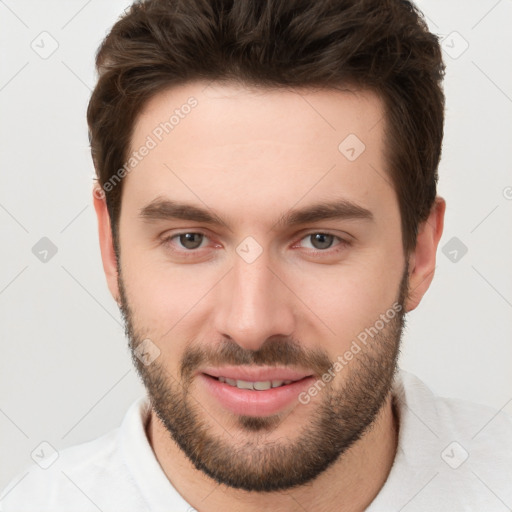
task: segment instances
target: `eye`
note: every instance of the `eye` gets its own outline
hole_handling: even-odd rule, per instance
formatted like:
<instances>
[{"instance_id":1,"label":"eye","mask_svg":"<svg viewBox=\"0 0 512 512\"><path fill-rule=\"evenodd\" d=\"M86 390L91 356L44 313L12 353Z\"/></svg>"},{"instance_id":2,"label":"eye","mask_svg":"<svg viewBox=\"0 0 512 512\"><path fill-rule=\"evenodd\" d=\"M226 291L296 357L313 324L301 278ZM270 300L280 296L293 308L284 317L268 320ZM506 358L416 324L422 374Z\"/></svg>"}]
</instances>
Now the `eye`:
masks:
<instances>
[{"instance_id":1,"label":"eye","mask_svg":"<svg viewBox=\"0 0 512 512\"><path fill-rule=\"evenodd\" d=\"M312 255L324 253L330 254L329 249L334 248L332 252L336 252L336 248L341 249L351 244L349 242L333 234L322 232L307 233L296 245L311 250ZM198 232L182 232L166 237L162 242L177 254L185 255L189 253L199 252L199 249L206 247L209 239L204 233ZM309 240L309 248L307 243Z\"/></svg>"},{"instance_id":2,"label":"eye","mask_svg":"<svg viewBox=\"0 0 512 512\"><path fill-rule=\"evenodd\" d=\"M302 238L299 245L305 240L309 240L313 249L320 252L323 252L332 247L348 245L348 242L335 235L327 233L319 232L311 233ZM335 240L339 240L337 244L334 244Z\"/></svg>"},{"instance_id":3,"label":"eye","mask_svg":"<svg viewBox=\"0 0 512 512\"><path fill-rule=\"evenodd\" d=\"M185 233L180 233L169 237L165 239L165 242L169 244L176 238L180 246L188 251L192 251L201 247L203 241L208 238L202 233L190 232Z\"/></svg>"}]
</instances>

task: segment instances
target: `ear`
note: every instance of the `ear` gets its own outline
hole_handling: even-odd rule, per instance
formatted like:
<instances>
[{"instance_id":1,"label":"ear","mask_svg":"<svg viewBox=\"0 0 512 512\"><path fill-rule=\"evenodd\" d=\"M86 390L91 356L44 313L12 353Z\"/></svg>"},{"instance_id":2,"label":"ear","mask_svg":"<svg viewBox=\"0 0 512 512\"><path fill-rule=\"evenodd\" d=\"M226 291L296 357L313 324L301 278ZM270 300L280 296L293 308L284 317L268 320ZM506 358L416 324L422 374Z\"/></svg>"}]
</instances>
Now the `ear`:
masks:
<instances>
[{"instance_id":1,"label":"ear","mask_svg":"<svg viewBox=\"0 0 512 512\"><path fill-rule=\"evenodd\" d=\"M427 220L422 223L419 227L416 244L416 246L409 256L409 294L405 304L407 312L414 310L418 305L431 284L434 274L436 263L436 252L443 231L446 203L444 199L437 196Z\"/></svg>"},{"instance_id":2,"label":"ear","mask_svg":"<svg viewBox=\"0 0 512 512\"><path fill-rule=\"evenodd\" d=\"M93 191L93 200L98 222L98 228L100 247L103 266L109 289L114 299L119 303L119 296L117 262L113 242L110 217L106 204L105 193L99 185L95 185Z\"/></svg>"}]
</instances>

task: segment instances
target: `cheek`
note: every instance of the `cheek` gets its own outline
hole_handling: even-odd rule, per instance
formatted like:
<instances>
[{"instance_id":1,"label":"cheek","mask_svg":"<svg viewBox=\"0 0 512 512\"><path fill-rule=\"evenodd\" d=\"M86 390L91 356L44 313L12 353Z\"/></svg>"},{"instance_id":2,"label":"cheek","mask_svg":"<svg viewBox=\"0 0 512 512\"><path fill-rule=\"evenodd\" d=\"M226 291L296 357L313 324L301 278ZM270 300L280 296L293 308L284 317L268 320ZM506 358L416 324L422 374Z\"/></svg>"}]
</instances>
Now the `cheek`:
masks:
<instances>
[{"instance_id":1,"label":"cheek","mask_svg":"<svg viewBox=\"0 0 512 512\"><path fill-rule=\"evenodd\" d=\"M380 319L380 315L385 314L397 299L401 273L401 268L396 261L392 264L376 257L373 262L369 261L364 265L349 265L342 267L319 270L315 272L303 273L301 280L301 296L306 304L317 317L308 310L304 311L314 324L317 331L321 330L325 335L326 348L334 357L343 352L360 333Z\"/></svg>"},{"instance_id":2,"label":"cheek","mask_svg":"<svg viewBox=\"0 0 512 512\"><path fill-rule=\"evenodd\" d=\"M139 330L143 331L147 337L160 343L162 350L176 350L184 337L184 331L191 329L193 325L199 326L198 315L202 308L203 302L218 280L218 271L211 267L204 266L200 269L195 265L173 265L152 259L147 252L134 250L130 252L128 250L123 253L122 264L123 279L131 307L134 313L134 322Z\"/></svg>"}]
</instances>

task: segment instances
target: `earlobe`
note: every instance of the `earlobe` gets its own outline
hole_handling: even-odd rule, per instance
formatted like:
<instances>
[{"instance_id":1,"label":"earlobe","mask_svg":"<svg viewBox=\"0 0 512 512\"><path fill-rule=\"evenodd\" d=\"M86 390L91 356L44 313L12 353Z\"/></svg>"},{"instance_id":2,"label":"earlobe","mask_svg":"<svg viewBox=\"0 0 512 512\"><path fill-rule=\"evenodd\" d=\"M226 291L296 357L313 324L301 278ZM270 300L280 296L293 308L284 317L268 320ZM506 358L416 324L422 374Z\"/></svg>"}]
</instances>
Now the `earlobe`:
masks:
<instances>
[{"instance_id":1,"label":"earlobe","mask_svg":"<svg viewBox=\"0 0 512 512\"><path fill-rule=\"evenodd\" d=\"M436 265L436 254L438 245L443 231L446 203L444 199L437 196L429 216L419 227L416 245L409 257L409 293L406 302L406 312L414 310L418 305L431 284L433 278Z\"/></svg>"},{"instance_id":2,"label":"earlobe","mask_svg":"<svg viewBox=\"0 0 512 512\"><path fill-rule=\"evenodd\" d=\"M119 291L118 282L117 259L114 249L111 226L111 222L106 203L105 195L100 186L96 184L93 190L93 201L98 223L98 230L101 254L102 262L109 289L114 299L119 305Z\"/></svg>"}]
</instances>

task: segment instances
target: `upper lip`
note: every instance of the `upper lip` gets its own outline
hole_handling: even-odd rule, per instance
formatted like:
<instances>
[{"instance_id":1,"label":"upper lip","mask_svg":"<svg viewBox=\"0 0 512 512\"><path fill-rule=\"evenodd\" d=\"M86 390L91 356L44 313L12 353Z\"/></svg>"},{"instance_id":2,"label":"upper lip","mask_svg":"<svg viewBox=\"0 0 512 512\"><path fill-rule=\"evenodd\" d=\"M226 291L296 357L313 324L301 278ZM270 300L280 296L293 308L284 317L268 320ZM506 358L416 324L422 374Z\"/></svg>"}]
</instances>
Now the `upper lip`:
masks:
<instances>
[{"instance_id":1,"label":"upper lip","mask_svg":"<svg viewBox=\"0 0 512 512\"><path fill-rule=\"evenodd\" d=\"M224 366L220 367L207 367L201 370L202 373L215 377L224 377L235 380L241 380L251 382L256 382L275 381L280 380L284 381L288 380L295 381L311 376L313 374L304 371L283 367L230 366Z\"/></svg>"}]
</instances>

